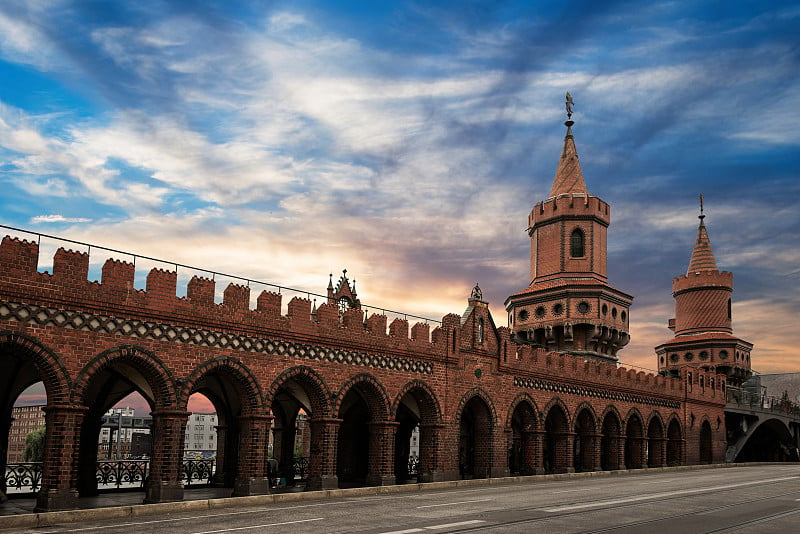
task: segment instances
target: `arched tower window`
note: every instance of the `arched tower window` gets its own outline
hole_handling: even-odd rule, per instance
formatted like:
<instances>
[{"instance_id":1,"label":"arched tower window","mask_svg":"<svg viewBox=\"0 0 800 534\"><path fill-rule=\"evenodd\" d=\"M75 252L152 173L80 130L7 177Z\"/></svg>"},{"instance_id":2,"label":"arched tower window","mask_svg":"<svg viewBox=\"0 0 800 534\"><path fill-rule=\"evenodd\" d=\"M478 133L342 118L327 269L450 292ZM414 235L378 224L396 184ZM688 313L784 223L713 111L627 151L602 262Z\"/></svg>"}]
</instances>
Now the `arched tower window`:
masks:
<instances>
[{"instance_id":1,"label":"arched tower window","mask_svg":"<svg viewBox=\"0 0 800 534\"><path fill-rule=\"evenodd\" d=\"M574 258L583 257L585 256L584 235L583 231L576 228L572 233L570 239L570 256Z\"/></svg>"},{"instance_id":2,"label":"arched tower window","mask_svg":"<svg viewBox=\"0 0 800 534\"><path fill-rule=\"evenodd\" d=\"M478 343L483 343L484 341L484 322L483 318L479 318L478 325Z\"/></svg>"}]
</instances>

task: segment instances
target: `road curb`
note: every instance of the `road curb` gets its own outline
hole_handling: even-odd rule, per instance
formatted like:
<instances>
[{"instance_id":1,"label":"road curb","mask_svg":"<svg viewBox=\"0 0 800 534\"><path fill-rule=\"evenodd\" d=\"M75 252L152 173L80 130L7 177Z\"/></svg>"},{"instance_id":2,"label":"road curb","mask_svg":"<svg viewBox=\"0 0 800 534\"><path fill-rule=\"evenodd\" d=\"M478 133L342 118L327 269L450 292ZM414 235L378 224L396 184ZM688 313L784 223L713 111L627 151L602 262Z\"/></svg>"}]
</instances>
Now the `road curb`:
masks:
<instances>
[{"instance_id":1,"label":"road curb","mask_svg":"<svg viewBox=\"0 0 800 534\"><path fill-rule=\"evenodd\" d=\"M457 480L389 486L375 486L359 488L326 490L238 497L217 498L149 504L118 506L0 516L0 530L45 527L68 523L110 519L126 518L195 511L201 511L224 508L257 506L262 505L390 494L507 484L542 482L546 481L611 476L621 476L651 472L696 470L777 464L757 462L759 463L746 463L713 464L622 470L506 477L483 479Z\"/></svg>"}]
</instances>

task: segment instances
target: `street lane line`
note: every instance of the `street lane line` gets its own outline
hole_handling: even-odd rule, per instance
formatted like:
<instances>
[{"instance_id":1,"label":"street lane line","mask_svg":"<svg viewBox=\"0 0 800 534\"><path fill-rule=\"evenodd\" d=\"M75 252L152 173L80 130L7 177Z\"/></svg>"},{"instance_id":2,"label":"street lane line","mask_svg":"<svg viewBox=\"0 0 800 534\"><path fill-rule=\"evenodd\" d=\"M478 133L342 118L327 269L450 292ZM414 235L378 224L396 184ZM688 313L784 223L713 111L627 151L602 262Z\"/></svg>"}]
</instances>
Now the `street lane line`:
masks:
<instances>
[{"instance_id":1,"label":"street lane line","mask_svg":"<svg viewBox=\"0 0 800 534\"><path fill-rule=\"evenodd\" d=\"M255 525L243 527L230 528L226 529L206 531L191 533L194 534L216 534L220 533L237 531L266 528L267 527L280 526L319 521L325 518L314 518L312 519L299 520L291 521L274 523L259 525Z\"/></svg>"},{"instance_id":2,"label":"street lane line","mask_svg":"<svg viewBox=\"0 0 800 534\"><path fill-rule=\"evenodd\" d=\"M478 520L468 520L470 521L465 521L445 524L423 527L427 530L438 530L457 527L472 525L483 523L486 521Z\"/></svg>"},{"instance_id":3,"label":"street lane line","mask_svg":"<svg viewBox=\"0 0 800 534\"><path fill-rule=\"evenodd\" d=\"M463 501L457 502L429 505L417 506L417 509L430 508L448 506L463 504L492 501L495 499L489 498L487 499L483 499Z\"/></svg>"},{"instance_id":4,"label":"street lane line","mask_svg":"<svg viewBox=\"0 0 800 534\"><path fill-rule=\"evenodd\" d=\"M587 488L578 488L580 489L560 490L556 491L552 491L549 493L554 494L570 493L575 492L585 492Z\"/></svg>"},{"instance_id":5,"label":"street lane line","mask_svg":"<svg viewBox=\"0 0 800 534\"><path fill-rule=\"evenodd\" d=\"M756 485L762 485L770 483L791 480L795 480L799 477L794 476L786 477L751 482L710 487L698 488L686 490L680 490L628 497L588 503L556 506L538 509L545 512L556 512L605 507L611 505L630 503L656 499L664 497L671 497L675 496L686 495L737 488Z\"/></svg>"},{"instance_id":6,"label":"street lane line","mask_svg":"<svg viewBox=\"0 0 800 534\"><path fill-rule=\"evenodd\" d=\"M415 533L424 532L424 530L420 528L412 528L410 529L380 533L383 534L411 534Z\"/></svg>"}]
</instances>

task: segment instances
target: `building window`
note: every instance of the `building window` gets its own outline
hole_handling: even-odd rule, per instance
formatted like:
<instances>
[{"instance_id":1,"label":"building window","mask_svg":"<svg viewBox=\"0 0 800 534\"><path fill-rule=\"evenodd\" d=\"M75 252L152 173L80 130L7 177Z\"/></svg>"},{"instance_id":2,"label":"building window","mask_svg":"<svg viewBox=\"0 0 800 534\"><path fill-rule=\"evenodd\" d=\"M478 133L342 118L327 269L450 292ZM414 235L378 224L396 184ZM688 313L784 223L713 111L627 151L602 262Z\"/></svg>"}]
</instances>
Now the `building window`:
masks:
<instances>
[{"instance_id":1,"label":"building window","mask_svg":"<svg viewBox=\"0 0 800 534\"><path fill-rule=\"evenodd\" d=\"M478 325L478 343L483 343L484 341L484 322L483 318L479 318Z\"/></svg>"},{"instance_id":2,"label":"building window","mask_svg":"<svg viewBox=\"0 0 800 534\"><path fill-rule=\"evenodd\" d=\"M571 257L576 258L583 257L585 256L584 237L583 233L580 229L576 229L571 233L570 243Z\"/></svg>"}]
</instances>

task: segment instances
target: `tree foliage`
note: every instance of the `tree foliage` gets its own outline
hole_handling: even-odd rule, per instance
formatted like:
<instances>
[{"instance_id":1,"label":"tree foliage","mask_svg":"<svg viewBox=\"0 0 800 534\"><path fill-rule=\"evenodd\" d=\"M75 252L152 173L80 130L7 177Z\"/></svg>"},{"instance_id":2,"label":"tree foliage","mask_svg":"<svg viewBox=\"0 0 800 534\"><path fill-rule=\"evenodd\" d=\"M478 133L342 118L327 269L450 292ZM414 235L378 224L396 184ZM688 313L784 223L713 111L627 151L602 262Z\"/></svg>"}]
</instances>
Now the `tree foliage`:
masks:
<instances>
[{"instance_id":1,"label":"tree foliage","mask_svg":"<svg viewBox=\"0 0 800 534\"><path fill-rule=\"evenodd\" d=\"M42 427L29 433L26 438L25 448L23 454L23 461L28 462L43 462L45 439L46 428Z\"/></svg>"}]
</instances>

